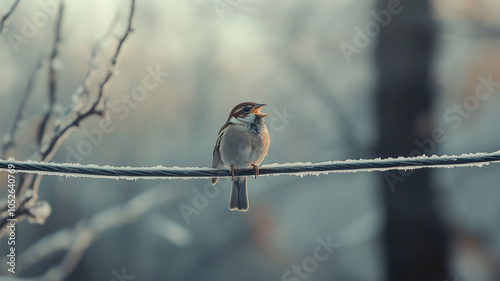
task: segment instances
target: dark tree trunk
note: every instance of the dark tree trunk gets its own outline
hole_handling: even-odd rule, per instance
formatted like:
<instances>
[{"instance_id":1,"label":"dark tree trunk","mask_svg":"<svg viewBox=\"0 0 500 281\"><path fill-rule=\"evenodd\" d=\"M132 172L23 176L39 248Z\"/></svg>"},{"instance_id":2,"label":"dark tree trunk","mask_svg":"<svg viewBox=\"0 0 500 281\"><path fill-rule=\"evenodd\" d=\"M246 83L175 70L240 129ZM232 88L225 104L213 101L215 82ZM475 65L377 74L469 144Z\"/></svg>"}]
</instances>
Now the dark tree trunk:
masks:
<instances>
[{"instance_id":1,"label":"dark tree trunk","mask_svg":"<svg viewBox=\"0 0 500 281\"><path fill-rule=\"evenodd\" d=\"M378 117L378 127L379 137L376 149L377 155L381 157L414 156L419 149L414 140L431 140L432 123L430 118L433 99L435 95L432 76L432 61L436 38L436 25L432 17L430 3L425 0L401 1L401 12L392 15L389 24L385 27L381 26L376 51L377 85L375 98ZM410 175L397 172L387 172L382 174L381 192L386 219L386 223L382 237L386 256L386 271L388 280L445 280L448 276L447 260L448 238L446 229L435 207L431 169L417 170ZM377 0L377 11L388 10L388 5L395 0Z\"/></svg>"}]
</instances>

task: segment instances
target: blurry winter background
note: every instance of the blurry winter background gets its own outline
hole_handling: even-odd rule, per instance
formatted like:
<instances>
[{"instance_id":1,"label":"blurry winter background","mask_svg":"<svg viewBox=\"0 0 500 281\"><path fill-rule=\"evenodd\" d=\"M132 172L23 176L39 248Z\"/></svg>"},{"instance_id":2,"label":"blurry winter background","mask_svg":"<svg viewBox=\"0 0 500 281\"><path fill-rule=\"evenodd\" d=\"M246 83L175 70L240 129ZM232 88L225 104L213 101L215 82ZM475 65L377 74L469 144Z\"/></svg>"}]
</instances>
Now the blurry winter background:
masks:
<instances>
[{"instance_id":1,"label":"blurry winter background","mask_svg":"<svg viewBox=\"0 0 500 281\"><path fill-rule=\"evenodd\" d=\"M126 30L130 12L130 1L114 0L100 1L66 0L64 4L57 55L51 61L59 6L59 0L20 1L9 17L0 36L0 131L4 143L14 141L1 158L35 159L37 130L49 107L50 64L57 73L55 99L43 142L49 140L57 120L63 120L69 111L92 101L109 70L113 75L103 91L108 107L103 117L96 115L87 118L62 141L51 161L120 166L210 166L217 133L234 105L248 100L266 104L266 123L273 137L265 163L312 162L377 157L378 117L374 95L377 87L377 63L398 63L411 72L423 57L407 59L395 50L388 60L376 60L377 36L397 25L391 19L412 16L415 23L428 21L411 7L425 1L288 1L238 0L136 1L132 31L121 47L116 68L109 67L118 42ZM16 227L17 274L7 273L6 260L2 258L1 273L20 278L42 276L47 279L92 280L383 280L389 277L382 229L386 221L382 193L395 197L402 190L385 185L378 172L305 177L285 176L262 177L248 180L250 209L248 213L230 212L227 207L230 188L226 179L213 188L207 180L125 180L43 177L38 196L50 204L52 212L44 224L21 222ZM494 0L430 1L433 26L431 73L435 80L431 106L432 118L422 126L442 129L440 143L414 142L413 147L429 154L459 154L467 152L492 152L500 149L500 3ZM434 280L500 280L500 176L498 164L479 168L432 170L434 202L448 235L443 241L448 259L440 261L447 270L446 276L436 274ZM13 140L10 133L32 73L41 59L41 66L33 75L33 86ZM91 62L96 68L85 84L90 95L81 102L82 84ZM5 15L16 1L1 1L0 16ZM5 236L0 240L3 258L8 253ZM383 37L387 45L398 36L388 32ZM400 250L401 259L418 253ZM413 233L425 233L428 229L416 226ZM98 42L97 57L91 61L92 51ZM376 18L388 11L391 18ZM7 175L2 173L0 181L7 183ZM403 83L396 76L392 84ZM2 199L7 189L1 188Z\"/></svg>"}]
</instances>

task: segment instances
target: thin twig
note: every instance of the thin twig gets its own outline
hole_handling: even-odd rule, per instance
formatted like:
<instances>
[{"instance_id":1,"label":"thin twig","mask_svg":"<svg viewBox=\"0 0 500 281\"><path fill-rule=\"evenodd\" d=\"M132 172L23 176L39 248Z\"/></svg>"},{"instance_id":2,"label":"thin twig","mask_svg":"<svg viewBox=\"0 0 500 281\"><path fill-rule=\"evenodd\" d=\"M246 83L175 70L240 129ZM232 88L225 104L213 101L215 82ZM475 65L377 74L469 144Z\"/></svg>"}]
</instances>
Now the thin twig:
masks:
<instances>
[{"instance_id":1,"label":"thin twig","mask_svg":"<svg viewBox=\"0 0 500 281\"><path fill-rule=\"evenodd\" d=\"M2 33L5 25L5 23L10 16L13 12L14 10L17 6L20 1L21 0L15 0L15 1L9 10L0 20L0 34Z\"/></svg>"},{"instance_id":2,"label":"thin twig","mask_svg":"<svg viewBox=\"0 0 500 281\"><path fill-rule=\"evenodd\" d=\"M48 270L41 280L64 280L74 269L78 264L85 252L98 237L102 233L110 229L117 228L135 221L142 215L153 208L175 199L175 197L163 188L152 189L142 193L132 199L124 205L110 208L92 217L88 222L84 222L77 230L74 241L60 264Z\"/></svg>"},{"instance_id":3,"label":"thin twig","mask_svg":"<svg viewBox=\"0 0 500 281\"><path fill-rule=\"evenodd\" d=\"M71 128L79 126L79 125L83 120L92 115L104 115L104 110L96 109L102 102L104 94L104 88L110 80L114 73L118 56L123 44L132 30L132 24L135 4L135 0L132 0L131 10L128 22L128 26L126 31L119 41L117 47L111 60L111 66L103 81L99 87L97 96L95 100L88 109L82 112L78 112L72 121L67 123L63 128L56 132L48 142L45 150L41 152L40 159L46 161L51 158L52 154L56 151L59 144L64 138Z\"/></svg>"},{"instance_id":4,"label":"thin twig","mask_svg":"<svg viewBox=\"0 0 500 281\"><path fill-rule=\"evenodd\" d=\"M76 116L62 127L55 127L56 131L48 138L47 143L39 152L39 161L49 161L53 155L57 150L58 146L71 130L76 127L85 119L93 115L103 115L105 110L97 108L102 102L104 94L104 88L110 80L114 73L116 67L118 55L120 54L123 44L132 30L132 24L135 7L135 0L131 0L131 9L126 32L119 39L118 44L111 60L111 66L99 88L97 96L94 102L86 109L76 112ZM29 177L21 188L20 194L24 194L18 200L18 205L15 211L18 222L32 215L29 209L33 206L38 198L38 189L43 175L39 174L38 175ZM1 215L0 222L0 235L4 233L7 222L6 206L4 204L0 210ZM55 100L55 84L49 88L54 90L54 102ZM57 49L54 56L52 51L51 59L57 57ZM43 133L46 130L42 129Z\"/></svg>"},{"instance_id":5,"label":"thin twig","mask_svg":"<svg viewBox=\"0 0 500 281\"><path fill-rule=\"evenodd\" d=\"M39 59L38 63L32 71L29 77L25 91L21 99L21 102L19 106L15 117L10 131L8 135L8 138L4 145L2 149L2 156L4 159L9 148L15 146L15 136L19 127L20 122L22 121L26 105L30 95L31 95L33 86L35 82L35 77L42 65L42 59Z\"/></svg>"},{"instance_id":6,"label":"thin twig","mask_svg":"<svg viewBox=\"0 0 500 281\"><path fill-rule=\"evenodd\" d=\"M63 1L59 4L58 17L55 26L53 47L49 59L49 69L48 108L42 118L38 127L35 141L37 149L37 153L40 154L42 147L43 138L53 112L56 100L57 84L57 77L56 60L59 50L59 46L61 39L61 29L64 7L64 3ZM26 208L32 206L38 198L37 188L36 184L40 182L40 176L29 176L27 180L23 178L23 185L20 184L16 194L24 194L25 196L20 198L21 203L19 209L19 213L29 213ZM29 191L27 196L25 195L26 191ZM25 206L26 203L29 206Z\"/></svg>"},{"instance_id":7,"label":"thin twig","mask_svg":"<svg viewBox=\"0 0 500 281\"><path fill-rule=\"evenodd\" d=\"M42 144L44 135L55 105L57 88L57 79L56 58L58 54L60 41L61 41L61 27L63 15L64 6L64 2L61 2L59 6L59 15L55 27L53 48L50 55L49 60L49 83L48 96L49 106L43 118L37 131L36 142L38 147L41 152L42 149Z\"/></svg>"},{"instance_id":8,"label":"thin twig","mask_svg":"<svg viewBox=\"0 0 500 281\"><path fill-rule=\"evenodd\" d=\"M92 49L91 53L91 57L89 63L89 67L83 79L82 86L84 96L88 96L89 95L88 84L90 83L90 79L92 75L92 74L97 68L95 61L103 44L104 44L105 39L111 35L118 21L117 20L118 18L116 14L111 24L108 29L108 30L100 39L96 41L96 43Z\"/></svg>"},{"instance_id":9,"label":"thin twig","mask_svg":"<svg viewBox=\"0 0 500 281\"><path fill-rule=\"evenodd\" d=\"M35 265L41 261L54 255L62 251L67 251L60 264L48 270L44 275L37 278L37 280L62 280L68 277L80 261L82 256L92 243L98 239L100 235L107 231L125 226L133 223L143 215L156 207L175 200L177 196L163 186L149 189L137 195L122 205L108 208L94 215L90 218L86 218L77 223L75 229L63 229L42 238L28 248L19 258L19 267L17 271L20 272ZM1 262L5 262L5 257Z\"/></svg>"},{"instance_id":10,"label":"thin twig","mask_svg":"<svg viewBox=\"0 0 500 281\"><path fill-rule=\"evenodd\" d=\"M112 207L100 212L89 219L82 220L73 231L67 233L68 238L72 240L67 252L60 264L50 269L42 276L40 280L63 280L68 277L77 265L86 251L95 240L103 233L108 230L118 228L136 221L142 215L154 208L176 199L176 196L164 187L158 187L146 191L136 196L124 205ZM29 257L29 250L21 257ZM39 247L49 247L52 245L44 245ZM43 256L38 258L44 258Z\"/></svg>"},{"instance_id":11,"label":"thin twig","mask_svg":"<svg viewBox=\"0 0 500 281\"><path fill-rule=\"evenodd\" d=\"M70 126L72 125L73 121L68 122L67 118L68 119L74 118L74 116L81 114L81 110L86 106L86 102L89 98L90 94L89 85L91 83L91 79L94 73L98 67L96 60L104 43L105 39L106 39L112 34L114 29L118 18L116 14L113 20L107 31L101 38L97 40L93 48L92 48L87 71L84 75L81 85L77 89L77 90L73 95L71 102L67 109L61 114L55 122L54 132L59 132L63 128L69 125ZM47 160L47 156L45 160Z\"/></svg>"},{"instance_id":12,"label":"thin twig","mask_svg":"<svg viewBox=\"0 0 500 281\"><path fill-rule=\"evenodd\" d=\"M98 91L98 95L94 103L88 111L87 113L90 114L98 113L102 114L103 112L96 111L96 107L102 102L104 89L107 84L110 80L113 75L114 75L117 62L118 56L123 45L128 36L132 31L132 25L133 17L135 9L135 0L131 0L131 7L128 24L125 34L121 37L119 41L115 52L111 60L111 66L108 72L100 86Z\"/></svg>"}]
</instances>

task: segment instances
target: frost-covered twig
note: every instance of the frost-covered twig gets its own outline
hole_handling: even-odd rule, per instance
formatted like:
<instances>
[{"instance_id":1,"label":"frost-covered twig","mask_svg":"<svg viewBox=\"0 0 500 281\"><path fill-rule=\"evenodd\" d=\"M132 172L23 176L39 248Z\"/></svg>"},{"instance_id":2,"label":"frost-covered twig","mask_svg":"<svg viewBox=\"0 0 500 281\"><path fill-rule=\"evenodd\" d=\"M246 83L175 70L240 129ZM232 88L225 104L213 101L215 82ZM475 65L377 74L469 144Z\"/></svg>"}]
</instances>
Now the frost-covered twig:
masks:
<instances>
[{"instance_id":1,"label":"frost-covered twig","mask_svg":"<svg viewBox=\"0 0 500 281\"><path fill-rule=\"evenodd\" d=\"M39 161L49 161L57 149L59 145L65 138L72 128L79 126L80 122L93 115L104 115L105 109L98 108L102 103L104 95L104 88L110 80L114 73L118 56L122 48L123 44L132 30L132 23L135 7L135 0L131 0L131 5L126 32L120 37L116 48L111 60L111 66L99 88L95 101L87 107L76 112L73 117L62 126L54 125L54 131L48 137L44 145L40 147L37 157ZM46 203L42 207L48 207L46 202L36 202L38 198L38 189L42 175L39 174L35 176L30 175L28 179L24 180L24 184L20 188L19 194L22 194L18 200L18 205L16 209L16 217L19 221L36 214L29 209L33 208L40 209L38 205ZM5 233L7 223L8 215L6 211L6 206L2 206L0 210L0 234ZM41 137L37 135L37 143L41 145L45 128L43 122L38 131L43 133ZM53 91L54 96L50 95L50 99L54 98L55 103L55 81L51 78L54 82L49 88L49 92ZM54 60L57 55L57 47L55 52L53 51L51 57L51 67L53 67ZM32 218L36 221L43 221L44 217L38 218ZM48 215L44 211L43 216ZM59 12L63 12L62 7ZM59 40L57 35L56 42ZM54 67L54 74L56 70Z\"/></svg>"},{"instance_id":2,"label":"frost-covered twig","mask_svg":"<svg viewBox=\"0 0 500 281\"><path fill-rule=\"evenodd\" d=\"M132 30L132 24L135 4L135 0L131 0L131 7L127 30L119 40L117 47L111 60L111 65L102 82L99 87L97 96L92 104L86 109L77 112L75 117L64 126L55 132L54 134L48 142L45 150L41 152L41 159L46 161L56 151L59 144L70 130L74 127L78 126L83 120L92 115L103 115L106 109L99 109L98 106L102 104L104 93L104 88L114 74L118 56L119 55L123 44Z\"/></svg>"},{"instance_id":3,"label":"frost-covered twig","mask_svg":"<svg viewBox=\"0 0 500 281\"><path fill-rule=\"evenodd\" d=\"M32 71L29 77L25 91L21 99L21 102L19 106L11 128L7 136L3 146L2 151L3 158L5 158L7 154L6 154L9 149L15 145L15 136L19 127L20 122L22 121L26 104L32 92L32 90L35 80L36 75L38 71L42 65L42 59L39 59L38 63Z\"/></svg>"},{"instance_id":4,"label":"frost-covered twig","mask_svg":"<svg viewBox=\"0 0 500 281\"><path fill-rule=\"evenodd\" d=\"M42 118L38 127L35 141L38 154L40 154L42 150L42 144L46 129L53 112L56 100L57 70L55 65L61 39L61 27L64 8L64 4L62 1L59 5L58 16L55 26L53 48L49 57L49 71L48 108ZM41 217L39 219L32 217L37 213L30 210L33 208L37 209L40 204L42 204L44 208L50 208L47 202L35 202L38 198L38 186L41 180L41 175L28 175L28 178L22 178L21 183L15 193L22 195L17 202L16 213L19 220L28 216L34 219L34 221L42 222L46 219ZM8 214L5 213L5 206L2 206L1 212L3 212L0 222L0 232L2 234L7 223ZM45 160L44 158L38 158L38 160Z\"/></svg>"},{"instance_id":5,"label":"frost-covered twig","mask_svg":"<svg viewBox=\"0 0 500 281\"><path fill-rule=\"evenodd\" d=\"M63 15L64 7L64 2L61 2L59 5L58 17L55 25L54 38L53 48L50 55L49 60L49 80L48 99L49 105L47 110L44 115L37 131L36 142L41 151L41 148L46 129L53 112L55 104L56 99L57 83L57 79L56 58L58 54L60 41L61 41L61 27Z\"/></svg>"},{"instance_id":6,"label":"frost-covered twig","mask_svg":"<svg viewBox=\"0 0 500 281\"><path fill-rule=\"evenodd\" d=\"M5 23L10 15L12 14L14 10L17 6L20 1L21 0L15 0L11 7L7 12L0 20L0 34L2 33L5 25Z\"/></svg>"},{"instance_id":7,"label":"frost-covered twig","mask_svg":"<svg viewBox=\"0 0 500 281\"><path fill-rule=\"evenodd\" d=\"M96 60L99 53L105 40L109 35L113 34L114 27L116 26L118 16L117 18L116 14L108 30L101 38L97 40L91 52L91 57L89 63L89 67L83 79L81 87L75 98L78 98L80 103L83 104L82 98L88 97L89 93L88 86L93 73L97 68ZM78 111L81 108L77 108Z\"/></svg>"},{"instance_id":8,"label":"frost-covered twig","mask_svg":"<svg viewBox=\"0 0 500 281\"><path fill-rule=\"evenodd\" d=\"M62 131L67 127L77 126L78 124L75 125L75 116L82 115L82 111L85 107L90 95L89 85L94 72L97 70L98 66L96 60L104 42L112 33L117 22L117 17L116 15L108 30L101 38L97 40L93 48L92 48L87 71L84 76L81 84L73 95L70 104L64 112L55 120L53 137L57 137L56 133ZM59 138L63 138L63 134L59 134ZM53 142L58 140L52 140Z\"/></svg>"},{"instance_id":9,"label":"frost-covered twig","mask_svg":"<svg viewBox=\"0 0 500 281\"><path fill-rule=\"evenodd\" d=\"M68 277L73 271L90 245L99 238L100 235L109 230L122 227L135 222L140 217L154 208L176 199L177 197L171 190L167 189L163 186L149 189L132 198L126 204L111 207L100 212L89 218L84 219L79 222L74 229L63 229L48 235L39 240L20 255L18 273L61 251L67 250L66 254L63 258L60 264L51 268L43 275L36 278L36 280L62 280Z\"/></svg>"},{"instance_id":10,"label":"frost-covered twig","mask_svg":"<svg viewBox=\"0 0 500 281\"><path fill-rule=\"evenodd\" d=\"M296 163L263 165L259 170L259 175L284 175L288 174L300 176L339 173L369 172L395 170L408 170L429 168L479 167L493 163L500 163L500 151L492 153L470 153L457 156L453 155L404 157L380 159L366 159L324 162L318 163ZM228 169L220 169L189 167L166 167L162 166L148 167L123 167L88 165L69 163L50 163L31 161L17 161L13 160L0 160L0 170L8 170L8 164L14 164L17 172L74 177L104 178L133 180L142 179L197 179L217 177L232 177ZM255 174L253 168L235 170L235 176L251 176Z\"/></svg>"}]
</instances>

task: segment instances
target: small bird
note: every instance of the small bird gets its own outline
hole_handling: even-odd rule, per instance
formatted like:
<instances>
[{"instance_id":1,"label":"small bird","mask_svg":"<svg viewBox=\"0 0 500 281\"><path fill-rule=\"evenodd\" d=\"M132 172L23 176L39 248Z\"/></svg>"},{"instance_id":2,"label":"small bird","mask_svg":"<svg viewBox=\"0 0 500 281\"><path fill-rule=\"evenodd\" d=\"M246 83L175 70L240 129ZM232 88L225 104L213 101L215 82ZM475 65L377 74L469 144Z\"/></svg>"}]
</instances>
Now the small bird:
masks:
<instances>
[{"instance_id":1,"label":"small bird","mask_svg":"<svg viewBox=\"0 0 500 281\"><path fill-rule=\"evenodd\" d=\"M232 186L228 209L232 210L247 211L249 207L247 188L247 176L234 176L234 170L236 169L253 167L255 172L255 178L257 178L259 171L258 165L262 162L266 155L270 144L270 137L263 118L268 115L260 111L266 104L257 104L253 102L245 102L235 106L232 110L226 122L221 128L219 132L213 154L213 159L212 168L218 168L226 167L230 169L232 176ZM218 178L212 178L213 186L217 183Z\"/></svg>"}]
</instances>

